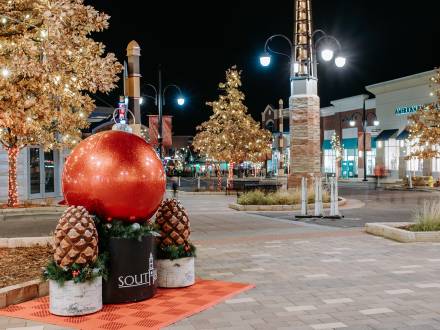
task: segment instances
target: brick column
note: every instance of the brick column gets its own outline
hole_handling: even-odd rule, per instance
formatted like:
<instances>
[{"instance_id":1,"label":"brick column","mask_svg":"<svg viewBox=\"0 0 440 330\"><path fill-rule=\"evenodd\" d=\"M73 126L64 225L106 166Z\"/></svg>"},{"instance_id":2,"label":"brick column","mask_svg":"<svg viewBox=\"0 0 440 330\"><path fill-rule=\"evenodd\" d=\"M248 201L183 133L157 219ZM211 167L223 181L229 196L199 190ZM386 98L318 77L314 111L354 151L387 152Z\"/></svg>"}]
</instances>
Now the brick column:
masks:
<instances>
[{"instance_id":1,"label":"brick column","mask_svg":"<svg viewBox=\"0 0 440 330\"><path fill-rule=\"evenodd\" d=\"M300 186L302 177L307 176L309 177L313 175L317 176L321 176L321 157L320 134L320 100L318 96L314 95L307 95L295 95L290 98L290 115L290 173L288 179L288 188L296 188Z\"/></svg>"}]
</instances>

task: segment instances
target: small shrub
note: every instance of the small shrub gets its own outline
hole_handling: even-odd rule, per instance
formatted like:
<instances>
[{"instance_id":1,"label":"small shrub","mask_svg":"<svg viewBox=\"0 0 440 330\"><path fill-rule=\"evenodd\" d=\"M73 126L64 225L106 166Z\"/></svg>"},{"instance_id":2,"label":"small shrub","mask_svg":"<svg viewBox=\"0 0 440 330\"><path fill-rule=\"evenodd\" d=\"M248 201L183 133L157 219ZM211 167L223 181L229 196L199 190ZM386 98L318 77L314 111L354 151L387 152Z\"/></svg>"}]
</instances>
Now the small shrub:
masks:
<instances>
[{"instance_id":1,"label":"small shrub","mask_svg":"<svg viewBox=\"0 0 440 330\"><path fill-rule=\"evenodd\" d=\"M414 216L415 224L408 227L409 231L440 231L440 202L425 202L423 206L417 210Z\"/></svg>"},{"instance_id":2,"label":"small shrub","mask_svg":"<svg viewBox=\"0 0 440 330\"><path fill-rule=\"evenodd\" d=\"M243 205L296 205L301 203L301 191L298 189L293 191L279 191L272 193L265 193L259 190L250 191L243 194L238 198L238 204ZM314 203L315 195L314 190L308 190L308 203ZM325 204L330 201L330 197L327 191L323 190L323 195L322 200Z\"/></svg>"}]
</instances>

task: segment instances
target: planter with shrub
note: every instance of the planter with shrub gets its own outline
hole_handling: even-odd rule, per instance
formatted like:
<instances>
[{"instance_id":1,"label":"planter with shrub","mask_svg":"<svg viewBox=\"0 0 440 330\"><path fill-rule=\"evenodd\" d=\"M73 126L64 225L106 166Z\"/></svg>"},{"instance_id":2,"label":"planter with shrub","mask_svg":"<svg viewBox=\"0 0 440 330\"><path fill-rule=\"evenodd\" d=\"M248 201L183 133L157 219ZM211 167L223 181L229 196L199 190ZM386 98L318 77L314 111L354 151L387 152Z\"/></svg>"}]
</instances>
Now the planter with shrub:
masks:
<instances>
[{"instance_id":1,"label":"planter with shrub","mask_svg":"<svg viewBox=\"0 0 440 330\"><path fill-rule=\"evenodd\" d=\"M194 264L195 252L195 246L189 241L190 231L190 222L186 211L177 199L168 199L163 201L157 212L156 219L156 223L159 227L160 233L160 237L158 237L158 258L157 262L158 280L159 287L169 288L186 287L195 284L195 268Z\"/></svg>"}]
</instances>

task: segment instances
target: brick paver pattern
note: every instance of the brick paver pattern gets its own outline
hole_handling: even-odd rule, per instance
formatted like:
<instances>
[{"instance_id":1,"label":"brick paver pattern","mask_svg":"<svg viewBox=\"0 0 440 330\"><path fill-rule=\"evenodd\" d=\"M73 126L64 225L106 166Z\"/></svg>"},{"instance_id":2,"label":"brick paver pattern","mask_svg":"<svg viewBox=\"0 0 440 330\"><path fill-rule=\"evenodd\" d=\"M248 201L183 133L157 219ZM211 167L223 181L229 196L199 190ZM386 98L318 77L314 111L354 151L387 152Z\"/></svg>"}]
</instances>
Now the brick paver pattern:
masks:
<instances>
[{"instance_id":1,"label":"brick paver pattern","mask_svg":"<svg viewBox=\"0 0 440 330\"><path fill-rule=\"evenodd\" d=\"M223 196L190 196L181 194L181 200L189 212L193 232L192 237L198 248L197 275L204 278L253 283L255 288L169 327L176 330L211 329L378 329L421 330L440 329L440 271L439 244L427 243L403 244L365 234L361 229L345 229L300 223L229 210L226 204L234 199ZM38 324L21 320L0 318L0 329L24 326L32 327ZM44 327L44 329L55 329L59 327Z\"/></svg>"}]
</instances>

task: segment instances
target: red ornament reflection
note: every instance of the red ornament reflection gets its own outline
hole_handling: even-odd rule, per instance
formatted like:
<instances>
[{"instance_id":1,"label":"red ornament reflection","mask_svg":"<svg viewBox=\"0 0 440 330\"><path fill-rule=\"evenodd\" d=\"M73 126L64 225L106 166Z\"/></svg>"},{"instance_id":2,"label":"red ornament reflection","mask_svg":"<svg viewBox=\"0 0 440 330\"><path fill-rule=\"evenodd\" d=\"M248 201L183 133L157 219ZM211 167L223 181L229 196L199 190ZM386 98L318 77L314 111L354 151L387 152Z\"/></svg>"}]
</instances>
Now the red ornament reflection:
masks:
<instances>
[{"instance_id":1,"label":"red ornament reflection","mask_svg":"<svg viewBox=\"0 0 440 330\"><path fill-rule=\"evenodd\" d=\"M68 205L82 205L91 213L107 220L117 219L131 222L147 220L152 217L158 208L165 192L166 178L164 170L160 160L153 148L144 140L136 135L120 131L106 131L92 135L77 145L67 159L64 167L62 183L63 194Z\"/></svg>"}]
</instances>

